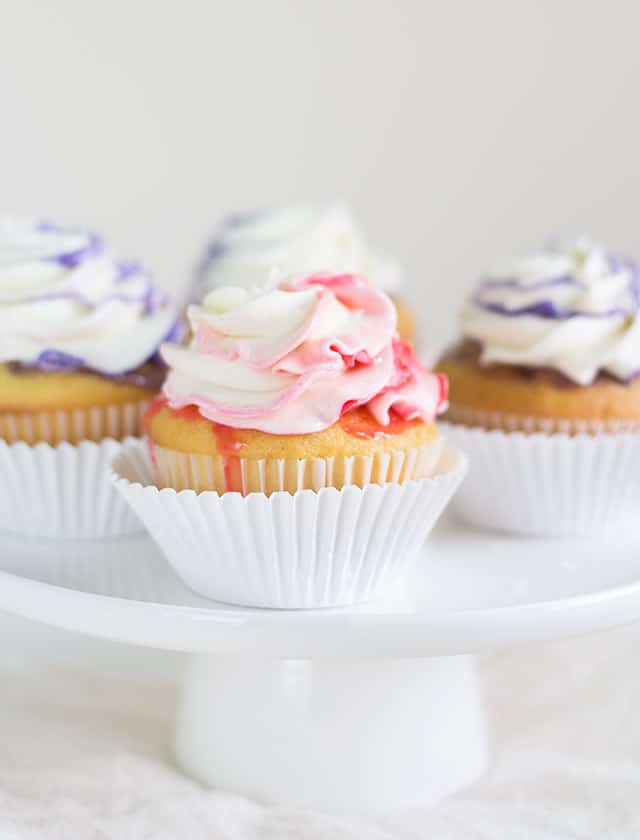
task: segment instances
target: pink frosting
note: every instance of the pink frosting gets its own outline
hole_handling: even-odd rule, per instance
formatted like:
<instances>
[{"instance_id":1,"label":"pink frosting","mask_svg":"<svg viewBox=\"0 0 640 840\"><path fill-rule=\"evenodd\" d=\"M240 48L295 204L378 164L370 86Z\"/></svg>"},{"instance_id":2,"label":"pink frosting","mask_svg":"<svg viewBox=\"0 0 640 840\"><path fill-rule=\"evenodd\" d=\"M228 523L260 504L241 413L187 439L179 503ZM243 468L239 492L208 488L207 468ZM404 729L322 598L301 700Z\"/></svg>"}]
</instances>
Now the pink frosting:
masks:
<instances>
[{"instance_id":1,"label":"pink frosting","mask_svg":"<svg viewBox=\"0 0 640 840\"><path fill-rule=\"evenodd\" d=\"M348 409L364 405L382 427L390 423L391 413L408 420L420 417L431 422L446 405L447 389L446 378L429 372L417 361L409 344L397 338L395 308L387 296L371 287L363 278L348 274L338 275L314 274L281 284L277 290L263 291L222 313L196 307L191 316L194 335L191 349L167 349L164 354L172 368L163 391L174 409L194 403L205 418L234 428L251 428L275 434L314 433L335 424Z\"/></svg>"}]
</instances>

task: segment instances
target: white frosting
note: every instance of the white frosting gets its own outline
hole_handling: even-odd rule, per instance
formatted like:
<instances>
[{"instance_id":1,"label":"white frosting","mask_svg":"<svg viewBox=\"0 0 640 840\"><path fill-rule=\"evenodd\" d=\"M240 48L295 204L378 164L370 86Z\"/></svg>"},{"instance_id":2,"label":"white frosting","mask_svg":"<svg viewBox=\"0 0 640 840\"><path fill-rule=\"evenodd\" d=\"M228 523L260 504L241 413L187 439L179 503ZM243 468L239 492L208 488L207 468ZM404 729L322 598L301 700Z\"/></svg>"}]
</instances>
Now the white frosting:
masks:
<instances>
[{"instance_id":1,"label":"white frosting","mask_svg":"<svg viewBox=\"0 0 640 840\"><path fill-rule=\"evenodd\" d=\"M387 292L394 292L402 283L402 270L398 263L379 251L371 247L347 210L338 204L326 207L298 207L262 212L242 218L232 218L224 224L203 263L195 289L194 300L198 301L210 290L218 286L254 286L262 283L271 271L281 277L316 272L334 273L339 272L355 273L366 277L373 286Z\"/></svg>"},{"instance_id":2,"label":"white frosting","mask_svg":"<svg viewBox=\"0 0 640 840\"><path fill-rule=\"evenodd\" d=\"M520 260L482 283L463 312L463 334L481 343L481 364L501 363L557 370L579 385L588 385L603 371L625 381L640 372L640 319L638 312L640 289L638 268L632 261L612 258L603 249L582 239L573 245L558 248Z\"/></svg>"},{"instance_id":3,"label":"white frosting","mask_svg":"<svg viewBox=\"0 0 640 840\"><path fill-rule=\"evenodd\" d=\"M37 364L42 354L51 351L81 360L83 366L107 374L118 374L133 370L151 357L168 334L176 320L176 310L153 286L148 276L137 267L127 271L105 252L100 242L87 232L61 230L26 220L0 219L0 362L18 362L28 365Z\"/></svg>"}]
</instances>

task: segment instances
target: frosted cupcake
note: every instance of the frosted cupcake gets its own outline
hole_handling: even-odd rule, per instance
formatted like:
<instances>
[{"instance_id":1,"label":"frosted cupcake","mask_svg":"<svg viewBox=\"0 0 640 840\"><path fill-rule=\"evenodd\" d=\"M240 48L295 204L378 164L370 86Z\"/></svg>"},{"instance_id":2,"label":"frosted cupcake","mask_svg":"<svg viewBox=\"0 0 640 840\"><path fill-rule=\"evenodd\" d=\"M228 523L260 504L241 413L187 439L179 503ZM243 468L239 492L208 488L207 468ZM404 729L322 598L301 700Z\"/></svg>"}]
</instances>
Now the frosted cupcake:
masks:
<instances>
[{"instance_id":1,"label":"frosted cupcake","mask_svg":"<svg viewBox=\"0 0 640 840\"><path fill-rule=\"evenodd\" d=\"M549 431L586 432L636 430L640 425L640 272L635 261L616 258L585 241L577 244L531 257L481 282L462 314L463 340L444 357L439 366L449 376L453 395L447 419L453 422L497 428Z\"/></svg>"},{"instance_id":2,"label":"frosted cupcake","mask_svg":"<svg viewBox=\"0 0 640 840\"><path fill-rule=\"evenodd\" d=\"M273 288L222 287L209 293L203 305L188 310L193 336L190 348L164 347L162 353L170 368L161 399L155 403L146 423L161 486L243 492L265 492L375 483L425 477L437 464L441 443L434 420L446 403L446 378L430 373L418 363L409 344L396 338L396 315L391 301L355 275L315 275L280 284Z\"/></svg>"},{"instance_id":3,"label":"frosted cupcake","mask_svg":"<svg viewBox=\"0 0 640 840\"><path fill-rule=\"evenodd\" d=\"M165 367L157 352L161 343L177 337L180 328L176 309L138 264L115 261L99 238L81 229L69 229L32 221L5 219L0 224L0 530L55 537L92 537L112 536L137 530L141 527L108 482L105 466L121 439L140 433L142 416L163 382Z\"/></svg>"},{"instance_id":4,"label":"frosted cupcake","mask_svg":"<svg viewBox=\"0 0 640 840\"><path fill-rule=\"evenodd\" d=\"M161 395L150 408L146 421L150 451L146 469L140 450L130 449L115 461L116 482L183 578L198 592L220 600L264 606L298 607L323 606L367 600L386 588L407 566L464 474L464 459L444 445L434 420L446 406L447 380L426 370L415 358L410 346L397 338L395 310L389 298L355 275L315 274L264 287L222 287L209 293L202 305L189 307L192 335L190 347L162 347L170 370Z\"/></svg>"},{"instance_id":5,"label":"frosted cupcake","mask_svg":"<svg viewBox=\"0 0 640 840\"><path fill-rule=\"evenodd\" d=\"M473 456L471 477L459 499L459 507L476 523L533 533L585 533L618 526L631 508L634 485L630 472L636 466L637 435L640 423L640 270L633 260L617 258L583 239L571 245L555 247L520 261L480 282L461 315L462 341L445 354L438 366L450 379L451 399L447 416L453 435ZM488 480L495 480L501 501L489 503ZM485 434L490 428L513 434Z\"/></svg>"},{"instance_id":6,"label":"frosted cupcake","mask_svg":"<svg viewBox=\"0 0 640 840\"><path fill-rule=\"evenodd\" d=\"M324 206L298 206L233 215L224 221L211 242L199 267L191 299L197 303L212 289L218 286L253 286L261 284L274 269L278 276L292 276L319 271L332 272L350 272L365 276L374 287L390 295L397 307L399 335L413 341L416 333L416 322L412 309L401 300L405 274L397 261L371 246L346 208L333 204Z\"/></svg>"},{"instance_id":7,"label":"frosted cupcake","mask_svg":"<svg viewBox=\"0 0 640 840\"><path fill-rule=\"evenodd\" d=\"M0 436L8 442L77 443L82 440L118 439L139 433L141 416L164 379L164 365L156 353L161 343L174 337L179 327L176 309L138 264L115 261L99 238L85 231L29 221L3 220L0 225Z\"/></svg>"}]
</instances>

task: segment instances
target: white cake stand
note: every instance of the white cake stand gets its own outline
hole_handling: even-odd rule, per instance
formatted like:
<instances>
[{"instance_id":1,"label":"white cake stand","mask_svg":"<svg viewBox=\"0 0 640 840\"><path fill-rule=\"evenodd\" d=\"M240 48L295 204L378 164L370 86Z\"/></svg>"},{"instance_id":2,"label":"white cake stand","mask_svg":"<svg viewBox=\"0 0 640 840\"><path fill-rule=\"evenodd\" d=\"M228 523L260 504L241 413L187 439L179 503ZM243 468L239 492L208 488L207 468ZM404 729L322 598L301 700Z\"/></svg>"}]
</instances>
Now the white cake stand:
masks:
<instances>
[{"instance_id":1,"label":"white cake stand","mask_svg":"<svg viewBox=\"0 0 640 840\"><path fill-rule=\"evenodd\" d=\"M177 721L176 754L183 769L206 783L268 801L331 810L374 812L434 801L476 779L488 765L488 739L472 654L519 643L555 639L607 628L640 618L640 541L615 543L530 541L470 531L444 521L432 536L406 587L383 602L355 608L305 612L246 609L211 603L190 592L176 577L147 537L101 544L36 542L4 537L0 542L0 608L52 625L109 639L191 653Z\"/></svg>"}]
</instances>

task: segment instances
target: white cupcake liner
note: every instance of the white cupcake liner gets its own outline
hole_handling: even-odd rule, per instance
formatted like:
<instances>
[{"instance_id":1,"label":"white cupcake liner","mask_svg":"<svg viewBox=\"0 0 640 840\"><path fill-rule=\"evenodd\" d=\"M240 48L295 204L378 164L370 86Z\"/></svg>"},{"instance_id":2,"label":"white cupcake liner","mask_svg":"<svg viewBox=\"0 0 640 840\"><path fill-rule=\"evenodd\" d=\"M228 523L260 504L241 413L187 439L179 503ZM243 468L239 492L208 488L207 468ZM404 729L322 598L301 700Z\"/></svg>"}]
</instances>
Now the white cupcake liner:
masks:
<instances>
[{"instance_id":1,"label":"white cupcake liner","mask_svg":"<svg viewBox=\"0 0 640 840\"><path fill-rule=\"evenodd\" d=\"M487 529L534 536L580 537L616 534L622 536L638 529L640 506L640 434L630 433L593 435L535 434L482 429L442 423L441 428L447 440L467 454L470 461L469 475L451 507L456 515L472 525Z\"/></svg>"},{"instance_id":2,"label":"white cupcake liner","mask_svg":"<svg viewBox=\"0 0 640 840\"><path fill-rule=\"evenodd\" d=\"M612 433L616 434L640 432L640 420L603 420L571 418L549 418L475 409L450 403L446 417L452 424L478 427L485 430L498 429L507 432L519 431L528 434L565 434L569 435L582 434L596 435L604 433Z\"/></svg>"},{"instance_id":3,"label":"white cupcake liner","mask_svg":"<svg viewBox=\"0 0 640 840\"><path fill-rule=\"evenodd\" d=\"M56 409L38 412L0 412L0 437L8 443L24 442L30 444L45 442L55 445L59 441L82 441L86 439L98 441L108 438L121 440L128 437L140 434L142 420L150 403L149 399L141 399L133 402L104 404L72 409Z\"/></svg>"},{"instance_id":4,"label":"white cupcake liner","mask_svg":"<svg viewBox=\"0 0 640 840\"><path fill-rule=\"evenodd\" d=\"M239 605L278 608L317 608L352 604L374 599L396 584L416 556L424 540L464 476L468 465L465 456L449 448L445 449L435 477L366 487L323 488L319 491L304 490L294 493L251 494L181 491L154 486L151 466L143 444L127 444L112 462L114 481L182 580L196 592L211 599Z\"/></svg>"},{"instance_id":5,"label":"white cupcake liner","mask_svg":"<svg viewBox=\"0 0 640 840\"><path fill-rule=\"evenodd\" d=\"M105 439L99 443L84 441L76 445L62 443L54 447L47 443L29 444L22 442L10 444L0 439L0 531L29 536L59 539L96 539L117 537L139 533L144 529L134 513L113 487L108 470L111 460L123 444L113 439Z\"/></svg>"},{"instance_id":6,"label":"white cupcake liner","mask_svg":"<svg viewBox=\"0 0 640 840\"><path fill-rule=\"evenodd\" d=\"M307 459L247 459L239 457L212 456L184 453L154 445L155 483L160 487L171 487L177 490L192 489L198 492L212 490L219 493L238 492L247 495L252 492L270 493L280 491L297 492L304 489L320 490L325 487L340 487L353 484L362 487L371 484L400 483L413 478L422 478L432 475L440 458L444 442L440 436L422 447L365 455L330 457L318 457Z\"/></svg>"}]
</instances>

